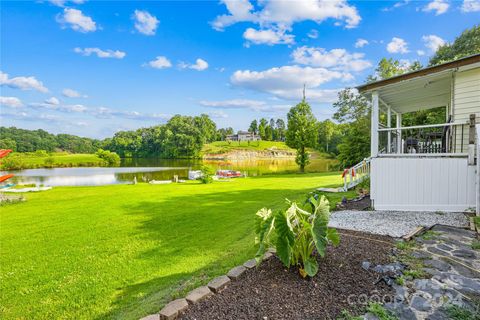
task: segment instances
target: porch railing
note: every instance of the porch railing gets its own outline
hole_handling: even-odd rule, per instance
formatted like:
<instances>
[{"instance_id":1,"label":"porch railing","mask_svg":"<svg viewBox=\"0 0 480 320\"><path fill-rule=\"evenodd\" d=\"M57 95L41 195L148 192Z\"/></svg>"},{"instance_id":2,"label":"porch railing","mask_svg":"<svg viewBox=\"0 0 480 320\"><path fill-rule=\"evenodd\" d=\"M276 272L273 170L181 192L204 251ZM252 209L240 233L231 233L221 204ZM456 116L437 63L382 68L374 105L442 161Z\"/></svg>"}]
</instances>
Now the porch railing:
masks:
<instances>
[{"instance_id":1,"label":"porch railing","mask_svg":"<svg viewBox=\"0 0 480 320\"><path fill-rule=\"evenodd\" d=\"M352 167L344 170L342 176L344 180L344 184L343 191L347 191L357 185L370 176L370 164L371 158L365 158L364 160Z\"/></svg>"},{"instance_id":2,"label":"porch railing","mask_svg":"<svg viewBox=\"0 0 480 320\"><path fill-rule=\"evenodd\" d=\"M455 154L462 155L466 155L468 151L469 139L469 123L443 123L445 124L423 125L395 128L379 128L379 154L414 154L437 155L441 154L450 155Z\"/></svg>"}]
</instances>

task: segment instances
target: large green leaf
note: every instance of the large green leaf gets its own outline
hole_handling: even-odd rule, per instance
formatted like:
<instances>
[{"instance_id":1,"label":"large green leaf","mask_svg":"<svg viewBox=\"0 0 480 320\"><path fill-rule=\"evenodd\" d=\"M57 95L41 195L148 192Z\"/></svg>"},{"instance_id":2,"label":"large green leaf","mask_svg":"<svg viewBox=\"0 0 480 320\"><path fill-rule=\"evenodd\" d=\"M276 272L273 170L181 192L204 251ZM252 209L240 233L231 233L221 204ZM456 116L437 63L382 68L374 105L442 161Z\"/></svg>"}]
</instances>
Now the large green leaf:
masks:
<instances>
[{"instance_id":1,"label":"large green leaf","mask_svg":"<svg viewBox=\"0 0 480 320\"><path fill-rule=\"evenodd\" d=\"M326 210L323 208L326 204L328 207L328 202L319 201L319 206L317 209L318 214L314 217L313 224L311 230L314 242L318 252L323 258L325 254L327 242L328 218L328 212L329 208L326 209L327 214L321 214L319 213Z\"/></svg>"},{"instance_id":2,"label":"large green leaf","mask_svg":"<svg viewBox=\"0 0 480 320\"><path fill-rule=\"evenodd\" d=\"M330 228L328 228L327 233L327 238L334 246L338 246L338 245L340 242L340 237L336 229Z\"/></svg>"},{"instance_id":3,"label":"large green leaf","mask_svg":"<svg viewBox=\"0 0 480 320\"><path fill-rule=\"evenodd\" d=\"M315 257L310 256L312 257L309 257L303 261L304 267L304 269L308 276L312 277L315 276L318 271L318 264L315 258Z\"/></svg>"},{"instance_id":4,"label":"large green leaf","mask_svg":"<svg viewBox=\"0 0 480 320\"><path fill-rule=\"evenodd\" d=\"M294 234L291 226L288 220L286 211L278 211L275 215L274 223L277 234L276 248L278 256L282 262L286 267L290 267L291 252L294 242Z\"/></svg>"},{"instance_id":5,"label":"large green leaf","mask_svg":"<svg viewBox=\"0 0 480 320\"><path fill-rule=\"evenodd\" d=\"M268 210L269 214L264 216L265 218L264 220L263 217L262 217L258 227L257 240L259 244L259 247L257 252L255 256L257 262L261 261L266 250L266 245L268 241L269 237L270 234L273 229L274 221L274 215L272 215L270 210Z\"/></svg>"}]
</instances>

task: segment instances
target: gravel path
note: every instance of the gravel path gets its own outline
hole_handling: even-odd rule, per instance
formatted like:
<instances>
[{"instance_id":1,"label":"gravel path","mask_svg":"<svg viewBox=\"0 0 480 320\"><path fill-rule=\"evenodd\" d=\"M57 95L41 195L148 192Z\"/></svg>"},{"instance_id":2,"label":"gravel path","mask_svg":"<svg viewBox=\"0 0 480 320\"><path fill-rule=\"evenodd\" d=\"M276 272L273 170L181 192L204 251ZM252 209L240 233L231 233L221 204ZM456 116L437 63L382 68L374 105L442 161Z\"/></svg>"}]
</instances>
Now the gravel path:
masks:
<instances>
[{"instance_id":1,"label":"gravel path","mask_svg":"<svg viewBox=\"0 0 480 320\"><path fill-rule=\"evenodd\" d=\"M456 227L466 227L470 224L464 213L455 213L447 212L443 213L427 212L370 211L346 211L336 211L331 214L329 226L337 228L367 232L382 235L388 235L394 237L401 237L407 234L418 226L431 227L437 224Z\"/></svg>"}]
</instances>

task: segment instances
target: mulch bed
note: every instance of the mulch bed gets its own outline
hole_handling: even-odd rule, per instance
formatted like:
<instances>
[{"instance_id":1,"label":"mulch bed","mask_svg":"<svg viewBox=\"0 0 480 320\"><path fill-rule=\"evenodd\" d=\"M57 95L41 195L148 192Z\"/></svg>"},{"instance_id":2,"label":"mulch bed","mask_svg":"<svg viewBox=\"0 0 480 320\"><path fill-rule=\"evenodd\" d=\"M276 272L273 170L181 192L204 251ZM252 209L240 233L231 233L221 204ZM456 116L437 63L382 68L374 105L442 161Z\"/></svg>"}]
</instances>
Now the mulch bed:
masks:
<instances>
[{"instance_id":1,"label":"mulch bed","mask_svg":"<svg viewBox=\"0 0 480 320\"><path fill-rule=\"evenodd\" d=\"M278 259L274 256L265 261L256 269L248 270L240 279L229 284L225 290L191 307L182 315L181 319L335 319L341 315L342 310L347 310L353 314L361 314L367 302L367 297L372 298L372 296L387 297L386 302L393 298L393 290L382 281L378 282L382 276L372 270L367 271L362 268L362 262L367 260L373 265L390 263L391 258L390 254L395 242L389 237L344 230L338 230L341 234L341 243L337 248L332 247L328 248L327 256L323 259L318 258L319 264L319 272L313 279L303 279L299 276L297 268L286 269ZM369 239L375 239L389 242L384 244Z\"/></svg>"}]
</instances>

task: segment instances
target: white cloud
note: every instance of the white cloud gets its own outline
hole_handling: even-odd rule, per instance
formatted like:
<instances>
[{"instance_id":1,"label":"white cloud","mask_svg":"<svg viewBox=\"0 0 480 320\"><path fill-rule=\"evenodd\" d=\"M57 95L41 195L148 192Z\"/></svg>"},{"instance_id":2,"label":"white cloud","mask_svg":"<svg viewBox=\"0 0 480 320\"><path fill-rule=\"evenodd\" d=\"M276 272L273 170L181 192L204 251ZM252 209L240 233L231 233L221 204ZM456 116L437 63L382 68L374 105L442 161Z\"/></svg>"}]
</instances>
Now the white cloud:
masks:
<instances>
[{"instance_id":1,"label":"white cloud","mask_svg":"<svg viewBox=\"0 0 480 320\"><path fill-rule=\"evenodd\" d=\"M368 40L360 38L355 42L355 48L360 48L364 47L364 46L369 44Z\"/></svg>"},{"instance_id":2,"label":"white cloud","mask_svg":"<svg viewBox=\"0 0 480 320\"><path fill-rule=\"evenodd\" d=\"M32 76L27 77L21 76L19 77L9 78L8 74L4 73L0 70L0 85L4 85L13 88L24 90L36 90L44 93L49 91L43 84L43 83Z\"/></svg>"},{"instance_id":3,"label":"white cloud","mask_svg":"<svg viewBox=\"0 0 480 320\"><path fill-rule=\"evenodd\" d=\"M70 8L65 8L64 13L57 16L57 21L65 27L67 25L74 30L85 33L88 32L92 32L97 30L96 22L92 20L92 18L84 15L81 10Z\"/></svg>"},{"instance_id":4,"label":"white cloud","mask_svg":"<svg viewBox=\"0 0 480 320\"><path fill-rule=\"evenodd\" d=\"M150 67L158 69L169 68L172 66L171 62L164 56L157 56L155 59L147 63L146 65L150 66Z\"/></svg>"},{"instance_id":5,"label":"white cloud","mask_svg":"<svg viewBox=\"0 0 480 320\"><path fill-rule=\"evenodd\" d=\"M0 96L0 105L5 106L11 108L19 108L23 107L23 104L19 98L15 97L8 97Z\"/></svg>"},{"instance_id":6,"label":"white cloud","mask_svg":"<svg viewBox=\"0 0 480 320\"><path fill-rule=\"evenodd\" d=\"M344 23L346 28L352 28L357 27L361 19L356 7L350 5L344 0L303 0L299 1L279 0L264 0L257 3L261 8L256 11L253 5L247 0L222 0L222 3L227 7L228 14L217 16L212 23L213 28L220 31L229 26L239 22L251 22L259 25L262 30L290 30L292 25L295 23L308 20L313 21L319 24L328 19L337 19L336 25L340 25Z\"/></svg>"},{"instance_id":7,"label":"white cloud","mask_svg":"<svg viewBox=\"0 0 480 320\"><path fill-rule=\"evenodd\" d=\"M406 41L402 39L397 37L393 37L391 41L387 45L387 51L390 53L399 53L404 54L409 52L408 47L408 45Z\"/></svg>"},{"instance_id":8,"label":"white cloud","mask_svg":"<svg viewBox=\"0 0 480 320\"><path fill-rule=\"evenodd\" d=\"M47 100L43 103L32 103L28 104L29 107L35 109L44 109L62 112L70 113L74 112L75 113L83 113L88 111L90 109L80 104L70 105L66 105L51 103L52 102Z\"/></svg>"},{"instance_id":9,"label":"white cloud","mask_svg":"<svg viewBox=\"0 0 480 320\"><path fill-rule=\"evenodd\" d=\"M426 55L425 54L425 51L423 50L417 50L417 55L422 56Z\"/></svg>"},{"instance_id":10,"label":"white cloud","mask_svg":"<svg viewBox=\"0 0 480 320\"><path fill-rule=\"evenodd\" d=\"M372 66L372 64L367 60L363 60L364 54L362 53L349 53L344 49L333 49L328 51L323 48L302 46L296 49L292 54L293 59L295 63L317 67L330 68L334 70L353 71L361 71Z\"/></svg>"},{"instance_id":11,"label":"white cloud","mask_svg":"<svg viewBox=\"0 0 480 320\"><path fill-rule=\"evenodd\" d=\"M446 2L443 0L434 0L430 2L422 9L422 10L426 12L435 12L435 15L439 15L443 14L448 11L448 9L450 5Z\"/></svg>"},{"instance_id":12,"label":"white cloud","mask_svg":"<svg viewBox=\"0 0 480 320\"><path fill-rule=\"evenodd\" d=\"M66 0L49 0L49 2L56 6L60 7L64 7L65 5L68 1ZM86 1L82 0L72 0L71 2L75 4L82 4Z\"/></svg>"},{"instance_id":13,"label":"white cloud","mask_svg":"<svg viewBox=\"0 0 480 320\"><path fill-rule=\"evenodd\" d=\"M197 58L195 64L190 64L182 62L179 65L179 67L183 69L187 68L192 69L199 71L202 71L207 69L209 65L208 65L207 61L204 60L200 58Z\"/></svg>"},{"instance_id":14,"label":"white cloud","mask_svg":"<svg viewBox=\"0 0 480 320\"><path fill-rule=\"evenodd\" d=\"M301 99L304 84L306 86L308 94L307 96L309 100L313 100L321 102L330 102L335 101L336 97L337 89L331 89L323 90L319 88L320 85L333 80L349 81L354 79L351 74L342 72L329 70L325 68L318 68L294 66L283 66L281 67L273 68L263 71L238 70L231 76L230 80L233 85L261 92L270 93L281 99L291 99L296 100Z\"/></svg>"},{"instance_id":15,"label":"white cloud","mask_svg":"<svg viewBox=\"0 0 480 320\"><path fill-rule=\"evenodd\" d=\"M78 98L82 97L83 98L87 98L87 96L85 95L80 94L78 91L71 89L67 88L62 91L62 95L66 97L73 98Z\"/></svg>"},{"instance_id":16,"label":"white cloud","mask_svg":"<svg viewBox=\"0 0 480 320\"><path fill-rule=\"evenodd\" d=\"M251 28L247 28L243 34L244 39L245 39L251 43L256 44L265 44L269 45L280 44L294 44L294 35L290 34L286 34L286 30L282 29L276 29L278 30L270 29L258 30Z\"/></svg>"},{"instance_id":17,"label":"white cloud","mask_svg":"<svg viewBox=\"0 0 480 320\"><path fill-rule=\"evenodd\" d=\"M116 50L104 50L97 48L80 48L76 47L78 48L74 48L74 52L81 54L85 56L89 56L93 54L95 54L100 58L110 58L123 59L126 55L126 53L122 51Z\"/></svg>"},{"instance_id":18,"label":"white cloud","mask_svg":"<svg viewBox=\"0 0 480 320\"><path fill-rule=\"evenodd\" d=\"M312 29L307 35L309 38L316 39L318 38L319 34L318 30L314 29Z\"/></svg>"},{"instance_id":19,"label":"white cloud","mask_svg":"<svg viewBox=\"0 0 480 320\"><path fill-rule=\"evenodd\" d=\"M60 103L60 102L56 97L52 97L45 100L46 105L47 104L54 105L59 105Z\"/></svg>"},{"instance_id":20,"label":"white cloud","mask_svg":"<svg viewBox=\"0 0 480 320\"><path fill-rule=\"evenodd\" d=\"M438 48L446 43L443 39L435 35L425 35L427 36L423 36L422 39L425 45L432 53L436 52Z\"/></svg>"},{"instance_id":21,"label":"white cloud","mask_svg":"<svg viewBox=\"0 0 480 320\"><path fill-rule=\"evenodd\" d=\"M393 10L406 5L409 3L410 3L411 0L401 0L403 1L396 2L393 6L382 9L382 11L393 11Z\"/></svg>"},{"instance_id":22,"label":"white cloud","mask_svg":"<svg viewBox=\"0 0 480 320\"><path fill-rule=\"evenodd\" d=\"M468 13L471 12L479 12L480 10L480 0L464 0L461 8L462 12Z\"/></svg>"},{"instance_id":23,"label":"white cloud","mask_svg":"<svg viewBox=\"0 0 480 320\"><path fill-rule=\"evenodd\" d=\"M135 23L134 25L137 30L138 31L143 34L148 35L155 35L155 33L159 23L159 20L154 16L149 13L150 12L139 10L135 10L133 16Z\"/></svg>"},{"instance_id":24,"label":"white cloud","mask_svg":"<svg viewBox=\"0 0 480 320\"><path fill-rule=\"evenodd\" d=\"M225 119L229 117L226 113L220 110L215 110L217 111L212 111L208 113L209 116L213 118L221 119Z\"/></svg>"}]
</instances>

